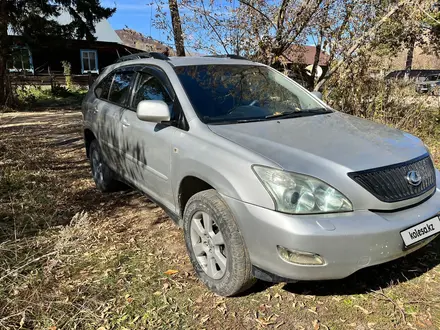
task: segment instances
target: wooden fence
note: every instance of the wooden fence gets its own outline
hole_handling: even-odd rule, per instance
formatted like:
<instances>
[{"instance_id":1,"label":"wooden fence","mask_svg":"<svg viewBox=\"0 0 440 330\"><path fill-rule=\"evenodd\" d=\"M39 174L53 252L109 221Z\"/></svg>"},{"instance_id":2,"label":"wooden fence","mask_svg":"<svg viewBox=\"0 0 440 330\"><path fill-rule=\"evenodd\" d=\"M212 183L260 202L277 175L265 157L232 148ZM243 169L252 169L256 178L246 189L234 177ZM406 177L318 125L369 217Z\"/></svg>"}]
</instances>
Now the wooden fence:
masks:
<instances>
[{"instance_id":1,"label":"wooden fence","mask_svg":"<svg viewBox=\"0 0 440 330\"><path fill-rule=\"evenodd\" d=\"M24 86L28 85L33 86L47 86L66 85L66 76L62 74L47 74L25 75L18 75L10 74L8 78L9 81L12 86ZM90 75L70 75L72 84L77 85L84 87L90 87L97 77L97 75L88 74Z\"/></svg>"}]
</instances>

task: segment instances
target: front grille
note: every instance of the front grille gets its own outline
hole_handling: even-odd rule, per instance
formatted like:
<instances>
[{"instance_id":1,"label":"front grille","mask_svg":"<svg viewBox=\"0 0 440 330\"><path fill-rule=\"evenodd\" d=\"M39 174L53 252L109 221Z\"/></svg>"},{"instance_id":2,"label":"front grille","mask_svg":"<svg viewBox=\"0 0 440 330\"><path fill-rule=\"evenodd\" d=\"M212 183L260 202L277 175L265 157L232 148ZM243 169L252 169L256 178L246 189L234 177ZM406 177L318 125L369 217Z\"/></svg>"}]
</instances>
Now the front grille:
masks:
<instances>
[{"instance_id":1,"label":"front grille","mask_svg":"<svg viewBox=\"0 0 440 330\"><path fill-rule=\"evenodd\" d=\"M348 173L349 177L355 181L380 200L388 203L401 201L419 196L434 188L436 184L435 172L433 163L428 154L406 162L378 168L363 171ZM406 177L410 171L416 171L422 178L421 183L417 186L411 185Z\"/></svg>"}]
</instances>

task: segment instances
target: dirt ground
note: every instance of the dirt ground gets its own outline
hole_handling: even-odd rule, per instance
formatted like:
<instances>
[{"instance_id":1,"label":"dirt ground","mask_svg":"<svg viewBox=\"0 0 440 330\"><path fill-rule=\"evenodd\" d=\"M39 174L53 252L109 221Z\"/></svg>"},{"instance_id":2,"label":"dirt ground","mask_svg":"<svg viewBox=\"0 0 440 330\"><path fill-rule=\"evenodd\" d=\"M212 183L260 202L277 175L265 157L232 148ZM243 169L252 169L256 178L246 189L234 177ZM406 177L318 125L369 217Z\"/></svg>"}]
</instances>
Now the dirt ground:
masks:
<instances>
[{"instance_id":1,"label":"dirt ground","mask_svg":"<svg viewBox=\"0 0 440 330\"><path fill-rule=\"evenodd\" d=\"M0 329L261 329L440 329L440 243L438 239L423 249L403 259L363 270L344 280L277 284L259 282L252 290L237 298L222 298L208 292L195 276L186 253L182 232L161 210L139 193L131 190L102 195L94 187L84 149L81 132L81 114L76 111L54 111L0 114Z\"/></svg>"}]
</instances>

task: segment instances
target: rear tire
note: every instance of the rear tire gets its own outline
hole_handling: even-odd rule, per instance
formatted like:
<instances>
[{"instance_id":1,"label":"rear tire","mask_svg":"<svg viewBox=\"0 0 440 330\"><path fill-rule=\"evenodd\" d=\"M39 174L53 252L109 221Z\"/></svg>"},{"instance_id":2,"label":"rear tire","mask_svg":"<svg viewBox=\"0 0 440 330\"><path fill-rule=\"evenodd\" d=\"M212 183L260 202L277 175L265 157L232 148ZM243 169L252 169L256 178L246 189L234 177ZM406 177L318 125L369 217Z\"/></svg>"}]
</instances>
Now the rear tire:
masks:
<instances>
[{"instance_id":1,"label":"rear tire","mask_svg":"<svg viewBox=\"0 0 440 330\"><path fill-rule=\"evenodd\" d=\"M198 277L211 291L222 296L232 296L244 291L252 286L255 282L252 272L252 267L245 243L233 216L230 210L222 198L214 189L198 192L190 198L186 205L184 213L184 237L191 262Z\"/></svg>"},{"instance_id":2,"label":"rear tire","mask_svg":"<svg viewBox=\"0 0 440 330\"><path fill-rule=\"evenodd\" d=\"M114 172L104 163L102 155L101 149L97 140L96 139L91 142L90 147L90 162L93 178L97 188L102 192L109 192L114 191L118 189L119 183L115 178L116 176Z\"/></svg>"}]
</instances>

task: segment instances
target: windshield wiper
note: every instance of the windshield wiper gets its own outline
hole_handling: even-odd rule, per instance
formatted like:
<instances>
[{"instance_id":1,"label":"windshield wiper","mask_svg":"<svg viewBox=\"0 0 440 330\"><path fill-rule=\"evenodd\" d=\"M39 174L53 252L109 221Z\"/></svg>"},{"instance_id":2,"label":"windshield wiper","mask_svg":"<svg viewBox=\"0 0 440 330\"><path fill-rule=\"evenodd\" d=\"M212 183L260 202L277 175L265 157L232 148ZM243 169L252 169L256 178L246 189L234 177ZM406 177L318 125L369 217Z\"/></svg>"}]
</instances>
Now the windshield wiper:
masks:
<instances>
[{"instance_id":1,"label":"windshield wiper","mask_svg":"<svg viewBox=\"0 0 440 330\"><path fill-rule=\"evenodd\" d=\"M299 111L286 111L276 114L269 115L265 117L265 119L282 118L291 118L307 116L311 116L315 115L320 114L332 113L332 111L324 108L319 108L317 109L311 109L304 111L303 110Z\"/></svg>"},{"instance_id":2,"label":"windshield wiper","mask_svg":"<svg viewBox=\"0 0 440 330\"><path fill-rule=\"evenodd\" d=\"M218 125L231 124L244 123L265 121L266 120L276 118L290 118L310 116L321 114L332 113L333 111L323 108L318 108L314 109L310 109L306 111L286 111L281 113L269 115L264 117L252 118L242 118L244 119L236 118L226 118L212 119L208 117L204 118L207 120L206 123L212 125Z\"/></svg>"},{"instance_id":3,"label":"windshield wiper","mask_svg":"<svg viewBox=\"0 0 440 330\"><path fill-rule=\"evenodd\" d=\"M248 119L229 119L214 121L216 120L208 121L207 124L212 125L218 125L231 124L244 123L255 122L264 121L267 119L263 118L252 118Z\"/></svg>"}]
</instances>

